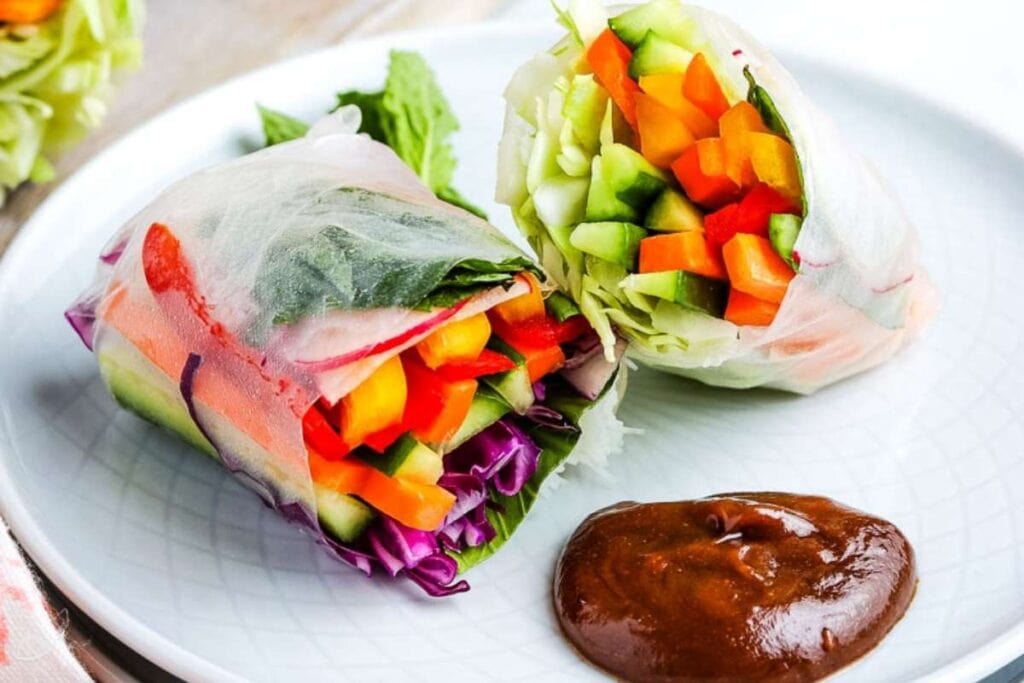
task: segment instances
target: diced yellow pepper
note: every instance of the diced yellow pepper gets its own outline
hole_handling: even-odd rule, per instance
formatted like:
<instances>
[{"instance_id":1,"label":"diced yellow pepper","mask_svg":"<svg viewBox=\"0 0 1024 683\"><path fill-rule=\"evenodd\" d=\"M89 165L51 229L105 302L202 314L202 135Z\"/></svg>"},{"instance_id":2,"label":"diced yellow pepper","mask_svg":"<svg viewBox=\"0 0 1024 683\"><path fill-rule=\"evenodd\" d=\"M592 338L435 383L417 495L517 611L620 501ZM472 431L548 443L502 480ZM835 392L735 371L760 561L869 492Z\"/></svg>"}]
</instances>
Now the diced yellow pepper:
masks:
<instances>
[{"instance_id":1,"label":"diced yellow pepper","mask_svg":"<svg viewBox=\"0 0 1024 683\"><path fill-rule=\"evenodd\" d=\"M405 375L400 357L396 356L387 361L368 378L342 399L340 412L341 434L344 441L353 448L363 443L367 437L399 423L403 417L407 396L407 387Z\"/></svg>"},{"instance_id":2,"label":"diced yellow pepper","mask_svg":"<svg viewBox=\"0 0 1024 683\"><path fill-rule=\"evenodd\" d=\"M772 134L751 132L747 134L752 165L757 178L790 199L799 200L802 194L796 156L793 148L785 139Z\"/></svg>"},{"instance_id":3,"label":"diced yellow pepper","mask_svg":"<svg viewBox=\"0 0 1024 683\"><path fill-rule=\"evenodd\" d=\"M539 283L532 274L526 274L530 285L530 292L497 305L492 311L507 323L513 324L525 321L545 314L545 308L542 294Z\"/></svg>"},{"instance_id":4,"label":"diced yellow pepper","mask_svg":"<svg viewBox=\"0 0 1024 683\"><path fill-rule=\"evenodd\" d=\"M475 360L485 347L491 335L491 326L486 314L481 313L462 320L446 324L417 345L417 349L425 364L432 370L453 362L467 362Z\"/></svg>"}]
</instances>

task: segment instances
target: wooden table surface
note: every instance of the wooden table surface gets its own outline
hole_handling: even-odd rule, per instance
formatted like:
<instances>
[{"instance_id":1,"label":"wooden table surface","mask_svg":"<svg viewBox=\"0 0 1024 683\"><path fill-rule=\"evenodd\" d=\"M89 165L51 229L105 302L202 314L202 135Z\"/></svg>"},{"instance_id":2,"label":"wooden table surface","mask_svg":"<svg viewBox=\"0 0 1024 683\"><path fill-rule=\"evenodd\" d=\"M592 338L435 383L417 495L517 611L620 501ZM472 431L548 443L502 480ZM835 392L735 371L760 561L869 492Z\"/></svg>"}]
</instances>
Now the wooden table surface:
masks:
<instances>
[{"instance_id":1,"label":"wooden table surface","mask_svg":"<svg viewBox=\"0 0 1024 683\"><path fill-rule=\"evenodd\" d=\"M102 126L92 133L82 144L56 161L58 180L43 186L24 185L11 195L0 213L0 255L32 212L73 171L127 131L180 100L207 89L231 77L280 60L360 36L412 27L478 21L493 13L505 0L148 0L144 37L145 55L143 69L126 76Z\"/></svg>"}]
</instances>

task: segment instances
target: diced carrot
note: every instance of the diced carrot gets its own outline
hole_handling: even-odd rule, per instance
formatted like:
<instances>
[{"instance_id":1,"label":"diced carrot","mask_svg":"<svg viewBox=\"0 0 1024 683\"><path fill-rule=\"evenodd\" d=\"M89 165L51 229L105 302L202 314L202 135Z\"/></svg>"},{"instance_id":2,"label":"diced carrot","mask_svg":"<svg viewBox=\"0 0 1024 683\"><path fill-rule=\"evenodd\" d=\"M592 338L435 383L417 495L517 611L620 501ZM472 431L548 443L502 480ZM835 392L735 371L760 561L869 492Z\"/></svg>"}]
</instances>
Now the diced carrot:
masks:
<instances>
[{"instance_id":1,"label":"diced carrot","mask_svg":"<svg viewBox=\"0 0 1024 683\"><path fill-rule=\"evenodd\" d=\"M517 349L525 358L526 366L531 382L535 382L549 374L561 366L565 360L565 356L560 346L556 345L543 348Z\"/></svg>"},{"instance_id":2,"label":"diced carrot","mask_svg":"<svg viewBox=\"0 0 1024 683\"><path fill-rule=\"evenodd\" d=\"M374 508L409 527L431 532L439 527L455 502L455 496L439 486L386 475L372 466L351 458L331 461L311 448L308 453L311 477L316 484L337 492L357 495Z\"/></svg>"},{"instance_id":3,"label":"diced carrot","mask_svg":"<svg viewBox=\"0 0 1024 683\"><path fill-rule=\"evenodd\" d=\"M0 0L0 21L15 23L37 23L47 18L57 9L61 0Z\"/></svg>"},{"instance_id":4,"label":"diced carrot","mask_svg":"<svg viewBox=\"0 0 1024 683\"><path fill-rule=\"evenodd\" d=\"M777 304L783 300L789 283L795 275L794 271L783 261L773 249L769 240L761 236L744 233L738 233L723 246L723 256L731 284L733 288L762 300Z\"/></svg>"},{"instance_id":5,"label":"diced carrot","mask_svg":"<svg viewBox=\"0 0 1024 683\"><path fill-rule=\"evenodd\" d=\"M750 150L750 157L756 177L790 199L799 200L802 194L799 172L794 148L786 140L776 135L763 133L748 133L747 137Z\"/></svg>"},{"instance_id":6,"label":"diced carrot","mask_svg":"<svg viewBox=\"0 0 1024 683\"><path fill-rule=\"evenodd\" d=\"M411 481L396 477L391 477L369 466L366 480L358 494L363 500L376 509L408 527L425 531L433 531L439 528L455 502L455 496L440 486Z\"/></svg>"},{"instance_id":7,"label":"diced carrot","mask_svg":"<svg viewBox=\"0 0 1024 683\"><path fill-rule=\"evenodd\" d=\"M694 136L684 122L668 108L650 96L640 93L636 97L637 130L639 135L641 153L650 163L663 168L668 168L676 158L680 156L684 150L694 142Z\"/></svg>"},{"instance_id":8,"label":"diced carrot","mask_svg":"<svg viewBox=\"0 0 1024 683\"><path fill-rule=\"evenodd\" d=\"M467 415L478 387L478 381L470 379L453 382L442 382L439 386L441 405L440 409L429 422L413 429L413 435L428 444L435 444L444 442L457 432Z\"/></svg>"},{"instance_id":9,"label":"diced carrot","mask_svg":"<svg viewBox=\"0 0 1024 683\"><path fill-rule=\"evenodd\" d=\"M514 324L540 316L546 313L542 292L537 277L527 272L524 276L528 281L530 286L530 291L513 299L499 304L490 311L509 324Z\"/></svg>"},{"instance_id":10,"label":"diced carrot","mask_svg":"<svg viewBox=\"0 0 1024 683\"><path fill-rule=\"evenodd\" d=\"M716 122L729 108L729 104L714 73L710 67L703 53L697 53L691 61L686 72L683 91L686 98L704 112L707 116Z\"/></svg>"},{"instance_id":11,"label":"diced carrot","mask_svg":"<svg viewBox=\"0 0 1024 683\"><path fill-rule=\"evenodd\" d=\"M683 270L716 279L726 280L728 276L720 254L710 246L703 233L695 231L689 231L654 236L643 239L640 244L639 273L647 273L665 271Z\"/></svg>"},{"instance_id":12,"label":"diced carrot","mask_svg":"<svg viewBox=\"0 0 1024 683\"><path fill-rule=\"evenodd\" d=\"M694 202L710 209L715 209L737 198L741 188L727 176L724 146L720 138L706 138L698 141L686 150L671 166L672 170L689 197Z\"/></svg>"},{"instance_id":13,"label":"diced carrot","mask_svg":"<svg viewBox=\"0 0 1024 683\"><path fill-rule=\"evenodd\" d=\"M353 448L363 443L366 437L401 422L403 417L407 396L407 385L401 359L397 355L384 363L369 377L342 399L340 409L340 421L342 439Z\"/></svg>"},{"instance_id":14,"label":"diced carrot","mask_svg":"<svg viewBox=\"0 0 1024 683\"><path fill-rule=\"evenodd\" d=\"M729 321L742 326L766 326L771 325L780 307L780 304L761 300L734 288L730 292L724 318Z\"/></svg>"},{"instance_id":15,"label":"diced carrot","mask_svg":"<svg viewBox=\"0 0 1024 683\"><path fill-rule=\"evenodd\" d=\"M627 73L632 54L629 48L609 29L605 29L594 42L587 51L587 61L597 80L608 92L631 126L635 126L636 122L635 96L639 91L639 86Z\"/></svg>"},{"instance_id":16,"label":"diced carrot","mask_svg":"<svg viewBox=\"0 0 1024 683\"><path fill-rule=\"evenodd\" d=\"M426 365L433 370L445 364L474 361L485 347L491 335L491 326L485 313L480 313L467 318L445 324L417 345L417 350Z\"/></svg>"},{"instance_id":17,"label":"diced carrot","mask_svg":"<svg viewBox=\"0 0 1024 683\"><path fill-rule=\"evenodd\" d=\"M309 447L308 451L310 474L313 481L322 487L342 493L359 493L365 485L372 467L351 458L333 459L326 457L313 447Z\"/></svg>"},{"instance_id":18,"label":"diced carrot","mask_svg":"<svg viewBox=\"0 0 1024 683\"><path fill-rule=\"evenodd\" d=\"M640 89L673 111L684 123L697 140L718 135L718 125L700 109L683 96L685 74L681 73L675 74L667 73L641 76L639 80Z\"/></svg>"}]
</instances>

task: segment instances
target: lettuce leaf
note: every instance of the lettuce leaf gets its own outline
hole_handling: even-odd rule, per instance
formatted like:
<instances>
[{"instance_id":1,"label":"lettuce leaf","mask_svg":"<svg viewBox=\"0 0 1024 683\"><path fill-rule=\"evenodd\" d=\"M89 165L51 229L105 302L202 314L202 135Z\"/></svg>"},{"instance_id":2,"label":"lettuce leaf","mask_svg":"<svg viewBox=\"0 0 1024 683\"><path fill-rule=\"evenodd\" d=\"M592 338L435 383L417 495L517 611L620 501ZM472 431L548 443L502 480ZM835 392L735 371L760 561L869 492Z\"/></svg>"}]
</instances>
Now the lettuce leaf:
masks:
<instances>
[{"instance_id":1,"label":"lettuce leaf","mask_svg":"<svg viewBox=\"0 0 1024 683\"><path fill-rule=\"evenodd\" d=\"M334 110L353 104L361 108L362 120L359 131L389 146L419 177L441 199L486 219L486 214L467 200L451 186L456 163L449 137L459 129L459 124L428 65L417 52L391 51L387 78L383 90L376 92L350 91L339 93ZM306 124L287 115L257 105L268 146L300 137L309 129Z\"/></svg>"},{"instance_id":2,"label":"lettuce leaf","mask_svg":"<svg viewBox=\"0 0 1024 683\"><path fill-rule=\"evenodd\" d=\"M78 142L89 130L98 124L106 112L106 101L112 90L113 78L118 71L136 68L140 64L142 9L139 0L66 0L55 14L35 26L6 26L0 41L0 191L12 188L27 180L45 182L53 177L53 168L46 156L63 150Z\"/></svg>"}]
</instances>

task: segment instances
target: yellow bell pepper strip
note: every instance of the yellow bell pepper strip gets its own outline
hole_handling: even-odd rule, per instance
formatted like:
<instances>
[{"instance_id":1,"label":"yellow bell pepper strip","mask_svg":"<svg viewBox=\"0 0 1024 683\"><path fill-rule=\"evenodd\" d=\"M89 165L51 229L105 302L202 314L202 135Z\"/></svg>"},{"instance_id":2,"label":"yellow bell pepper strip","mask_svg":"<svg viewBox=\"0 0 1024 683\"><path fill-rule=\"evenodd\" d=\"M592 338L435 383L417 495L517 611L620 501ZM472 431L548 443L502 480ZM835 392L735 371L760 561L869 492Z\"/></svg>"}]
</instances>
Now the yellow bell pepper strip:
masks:
<instances>
[{"instance_id":1,"label":"yellow bell pepper strip","mask_svg":"<svg viewBox=\"0 0 1024 683\"><path fill-rule=\"evenodd\" d=\"M709 138L699 140L685 151L671 166L673 172L688 196L693 202L709 209L716 209L738 198L740 191L739 185L729 178L726 168L726 159L724 146L720 138Z\"/></svg>"},{"instance_id":2,"label":"yellow bell pepper strip","mask_svg":"<svg viewBox=\"0 0 1024 683\"><path fill-rule=\"evenodd\" d=\"M589 65L599 83L605 88L629 124L636 127L636 111L635 96L640 90L638 84L627 75L632 53L626 44L621 41L610 29L605 29L588 49L586 57Z\"/></svg>"},{"instance_id":3,"label":"yellow bell pepper strip","mask_svg":"<svg viewBox=\"0 0 1024 683\"><path fill-rule=\"evenodd\" d=\"M684 73L670 74L654 74L642 76L639 80L639 84L642 91L673 111L684 123L696 139L718 136L718 125L702 111L683 96L683 89L685 77Z\"/></svg>"},{"instance_id":4,"label":"yellow bell pepper strip","mask_svg":"<svg viewBox=\"0 0 1024 683\"><path fill-rule=\"evenodd\" d=\"M755 107L746 101L741 101L725 112L719 120L719 133L722 138L741 137L743 133L751 132L762 133L772 133L764 123L760 114Z\"/></svg>"},{"instance_id":5,"label":"yellow bell pepper strip","mask_svg":"<svg viewBox=\"0 0 1024 683\"><path fill-rule=\"evenodd\" d=\"M637 130L640 140L640 149L643 156L654 165L663 168L669 168L673 161L678 158L687 147L694 143L695 138L685 123L668 108L650 96L641 93L636 95Z\"/></svg>"},{"instance_id":6,"label":"yellow bell pepper strip","mask_svg":"<svg viewBox=\"0 0 1024 683\"><path fill-rule=\"evenodd\" d=\"M723 246L723 257L732 287L742 292L771 303L781 303L784 297L789 284L795 275L794 271L779 257L772 247L769 240L761 236L745 233L738 233Z\"/></svg>"},{"instance_id":7,"label":"yellow bell pepper strip","mask_svg":"<svg viewBox=\"0 0 1024 683\"><path fill-rule=\"evenodd\" d=\"M640 244L639 273L683 270L715 279L724 280L728 278L724 263L718 251L710 245L703 233L695 231L689 231L654 236L643 239Z\"/></svg>"},{"instance_id":8,"label":"yellow bell pepper strip","mask_svg":"<svg viewBox=\"0 0 1024 683\"><path fill-rule=\"evenodd\" d=\"M417 350L427 367L434 369L446 364L456 362L467 362L475 360L485 347L491 334L491 326L485 313L479 313L468 318L445 324L417 345Z\"/></svg>"},{"instance_id":9,"label":"yellow bell pepper strip","mask_svg":"<svg viewBox=\"0 0 1024 683\"><path fill-rule=\"evenodd\" d=\"M399 357L393 357L380 366L373 374L341 400L339 414L339 421L342 439L352 448L362 444L367 437L401 422L403 417L407 398L407 386L405 374Z\"/></svg>"},{"instance_id":10,"label":"yellow bell pepper strip","mask_svg":"<svg viewBox=\"0 0 1024 683\"><path fill-rule=\"evenodd\" d=\"M730 292L724 318L728 321L740 326L766 326L771 325L781 305L759 299L733 288Z\"/></svg>"},{"instance_id":11,"label":"yellow bell pepper strip","mask_svg":"<svg viewBox=\"0 0 1024 683\"><path fill-rule=\"evenodd\" d=\"M683 90L684 96L713 120L717 121L729 108L728 102L715 75L709 65L703 53L697 53L691 61L686 71Z\"/></svg>"},{"instance_id":12,"label":"yellow bell pepper strip","mask_svg":"<svg viewBox=\"0 0 1024 683\"><path fill-rule=\"evenodd\" d=\"M720 135L724 142L727 162L727 173L733 181L745 189L752 187L758 182L751 159L749 133L759 133L770 134L771 132L764 123L760 114L755 107L746 101L741 101L729 109L719 120Z\"/></svg>"},{"instance_id":13,"label":"yellow bell pepper strip","mask_svg":"<svg viewBox=\"0 0 1024 683\"><path fill-rule=\"evenodd\" d=\"M55 12L59 5L61 0L0 0L0 21L24 24L39 23Z\"/></svg>"},{"instance_id":14,"label":"yellow bell pepper strip","mask_svg":"<svg viewBox=\"0 0 1024 683\"><path fill-rule=\"evenodd\" d=\"M539 282L533 274L525 274L530 286L530 291L517 297L499 304L492 308L490 312L509 324L516 324L545 314L545 305Z\"/></svg>"},{"instance_id":15,"label":"yellow bell pepper strip","mask_svg":"<svg viewBox=\"0 0 1024 683\"><path fill-rule=\"evenodd\" d=\"M747 137L752 165L757 178L790 199L799 200L802 194L799 172L795 152L791 144L777 135L764 133L748 133Z\"/></svg>"}]
</instances>

